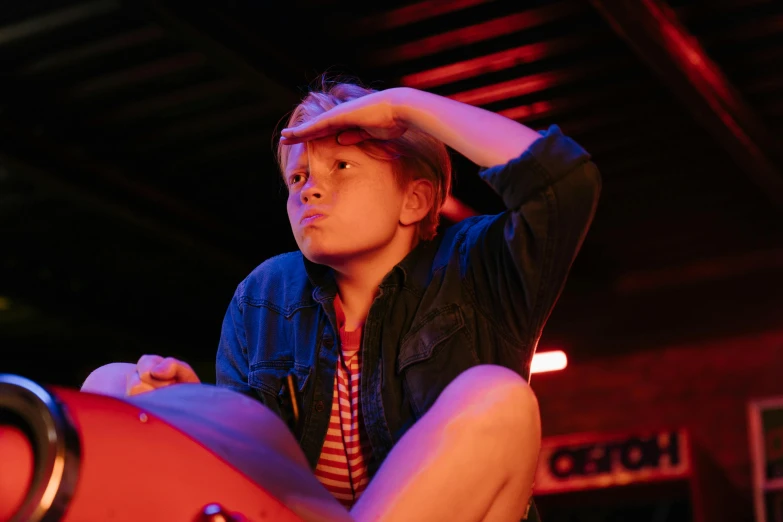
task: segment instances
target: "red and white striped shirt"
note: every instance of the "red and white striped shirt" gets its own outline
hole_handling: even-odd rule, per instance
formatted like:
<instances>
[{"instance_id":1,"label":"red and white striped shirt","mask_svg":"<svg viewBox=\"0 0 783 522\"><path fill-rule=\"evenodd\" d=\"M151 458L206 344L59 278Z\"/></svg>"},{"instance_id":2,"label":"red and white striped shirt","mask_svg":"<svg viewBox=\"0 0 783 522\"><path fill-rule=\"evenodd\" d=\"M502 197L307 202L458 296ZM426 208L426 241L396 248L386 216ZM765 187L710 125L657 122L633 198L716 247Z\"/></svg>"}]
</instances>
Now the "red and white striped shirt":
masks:
<instances>
[{"instance_id":1,"label":"red and white striped shirt","mask_svg":"<svg viewBox=\"0 0 783 522\"><path fill-rule=\"evenodd\" d=\"M351 508L366 488L369 481L367 472L366 459L370 453L359 401L361 357L360 349L362 332L361 328L347 333L344 328L345 318L338 296L334 303L338 322L341 347L338 359L329 427L314 474L330 493L347 508Z\"/></svg>"}]
</instances>

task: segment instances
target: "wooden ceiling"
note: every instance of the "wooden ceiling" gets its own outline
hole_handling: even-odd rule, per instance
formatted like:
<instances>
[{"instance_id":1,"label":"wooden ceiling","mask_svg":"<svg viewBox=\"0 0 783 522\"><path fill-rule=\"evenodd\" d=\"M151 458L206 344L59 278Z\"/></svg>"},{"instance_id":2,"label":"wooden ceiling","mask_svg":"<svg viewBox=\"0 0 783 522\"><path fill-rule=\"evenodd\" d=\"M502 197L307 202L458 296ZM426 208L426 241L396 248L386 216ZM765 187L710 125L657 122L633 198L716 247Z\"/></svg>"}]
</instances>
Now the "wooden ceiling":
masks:
<instances>
[{"instance_id":1,"label":"wooden ceiling","mask_svg":"<svg viewBox=\"0 0 783 522\"><path fill-rule=\"evenodd\" d=\"M783 124L783 5L776 1L740 0L615 3L602 1L425 0L418 2L293 1L277 4L235 0L222 3L40 0L13 3L0 9L0 268L0 344L12 360L7 369L49 381L75 385L95 365L152 352L183 356L209 378L223 313L237 283L267 256L294 249L271 151L275 128L311 82L323 71L353 74L379 87L410 85L491 109L539 129L556 122L591 152L604 177L604 190L597 216L543 340L544 346L560 345L576 360L780 326L783 315L783 179L780 149ZM456 197L479 212L500 212L500 200L476 178L474 166L456 154Z\"/></svg>"}]
</instances>

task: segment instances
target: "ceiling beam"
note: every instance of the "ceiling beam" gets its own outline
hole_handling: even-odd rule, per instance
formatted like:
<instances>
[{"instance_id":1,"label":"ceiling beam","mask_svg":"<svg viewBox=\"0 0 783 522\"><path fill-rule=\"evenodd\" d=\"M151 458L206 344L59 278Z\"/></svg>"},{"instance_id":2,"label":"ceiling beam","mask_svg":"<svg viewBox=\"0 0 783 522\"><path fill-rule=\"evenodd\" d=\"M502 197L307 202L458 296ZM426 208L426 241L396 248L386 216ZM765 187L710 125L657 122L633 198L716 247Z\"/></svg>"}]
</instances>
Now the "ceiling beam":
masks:
<instances>
[{"instance_id":1,"label":"ceiling beam","mask_svg":"<svg viewBox=\"0 0 783 522\"><path fill-rule=\"evenodd\" d=\"M24 75L44 74L62 70L79 64L85 61L102 59L109 55L139 46L161 41L165 37L162 29L154 25L146 25L139 28L115 33L110 36L71 47L52 49L42 56L35 58L21 67L17 73Z\"/></svg>"},{"instance_id":2,"label":"ceiling beam","mask_svg":"<svg viewBox=\"0 0 783 522\"><path fill-rule=\"evenodd\" d=\"M262 89L272 81L254 68L246 61L193 25L186 22L172 10L165 9L157 3L147 1L147 7L166 28L175 31L192 44L197 44L198 48L221 60L228 55L227 65L236 68L235 72L246 73L248 68L252 70L251 81L258 87ZM259 39L259 34L249 35L243 27L218 10L212 8L209 12L212 19L219 21L241 36L244 42L260 53L271 53L271 46ZM264 136L251 135L240 141L216 145L201 151L197 158L203 161L206 157L223 154L250 146L256 148L259 144L268 141ZM458 221L477 214L471 207L450 195L442 210L444 217L453 221ZM437 8L434 2L422 2L417 9L412 7L399 11L400 16L419 17L426 18L437 13L427 11L429 7ZM287 68L305 69L294 56L288 55L276 48L272 57L276 63L287 64ZM490 0L465 0L460 2L460 9L485 2ZM550 12L545 10L545 12L531 14L536 21L540 17L553 16ZM281 102L289 101L290 97L283 95ZM293 89L284 94L293 94ZM450 6L450 11L458 7Z\"/></svg>"},{"instance_id":3,"label":"ceiling beam","mask_svg":"<svg viewBox=\"0 0 783 522\"><path fill-rule=\"evenodd\" d=\"M460 102L478 106L483 106L529 95L564 85L579 80L592 77L623 64L622 58L609 57L596 60L589 64L579 64L568 67L514 78L506 81L489 84L449 95L450 98Z\"/></svg>"},{"instance_id":4,"label":"ceiling beam","mask_svg":"<svg viewBox=\"0 0 783 522\"><path fill-rule=\"evenodd\" d=\"M130 155L117 156L111 160L104 160L104 156L90 152L95 149L83 147L82 142L66 141L60 137L51 137L44 133L36 132L36 128L26 122L8 115L0 120L0 138L2 142L1 152L20 159L31 158L48 158L67 168L81 173L94 185L117 189L142 205L148 205L163 211L178 221L219 237L240 237L221 217L213 214L203 208L197 208L181 198L163 191L158 187L143 180L139 173L157 172L143 162L135 159ZM106 150L116 150L117 144L96 134L85 133L90 145ZM41 112L47 112L48 105L42 104L36 108ZM33 110L27 110L31 121L36 121ZM83 130L74 124L73 130Z\"/></svg>"},{"instance_id":5,"label":"ceiling beam","mask_svg":"<svg viewBox=\"0 0 783 522\"><path fill-rule=\"evenodd\" d=\"M364 55L364 60L377 66L388 66L437 54L443 52L522 32L535 27L541 26L580 12L584 9L581 2L571 2L566 0L542 7L514 13L506 16L451 30L397 46L371 50Z\"/></svg>"},{"instance_id":6,"label":"ceiling beam","mask_svg":"<svg viewBox=\"0 0 783 522\"><path fill-rule=\"evenodd\" d=\"M304 74L311 75L316 74L316 70L311 70L315 56L324 50L328 55L330 65L335 58L331 46L326 46L322 49L315 49L311 43L314 33L305 26L298 26L304 21L297 19L297 34L310 34L310 39L297 39L298 45L291 41L289 46L279 44L290 37L290 32L281 31L281 27L287 27L287 22L280 22L280 10L275 11L275 3L256 3L250 9L242 10L237 6L214 3L181 2L175 2L180 18L187 15L192 28L197 28L212 39L220 39L222 35L230 35L230 44L224 40L222 45L230 46L232 52L248 66L258 70L262 70L269 79L287 87L296 98L292 103L300 101L301 92L297 89L304 78ZM328 27L330 41L337 37L334 26L322 22L319 28ZM266 24L259 25L255 20L264 20ZM300 5L297 9L313 9ZM284 110L290 110L293 106L286 106ZM174 10L174 5L170 4L170 9ZM315 37L323 40L325 36Z\"/></svg>"},{"instance_id":7,"label":"ceiling beam","mask_svg":"<svg viewBox=\"0 0 783 522\"><path fill-rule=\"evenodd\" d=\"M398 8L369 15L359 20L355 26L356 30L354 36L358 35L376 34L380 32L399 28L418 23L466 9L489 3L494 0L453 0L446 2L439 0L425 0L417 3L402 6Z\"/></svg>"},{"instance_id":8,"label":"ceiling beam","mask_svg":"<svg viewBox=\"0 0 783 522\"><path fill-rule=\"evenodd\" d=\"M238 273L248 270L253 264L233 253L224 250L199 238L179 227L167 224L121 202L111 200L104 195L92 191L71 180L65 175L55 175L7 150L0 152L0 164L12 171L19 173L25 178L67 199L145 231L148 235L165 243L176 244L188 251L194 251L196 255L212 260L217 265ZM71 165L80 170L87 168L98 176L115 179L122 177L122 173L104 171L97 161L72 161L42 142L38 141L32 146L39 155L55 155L62 165ZM141 201L153 201L162 207L181 216L185 213L190 218L190 209L177 207L177 202L172 202L148 187L139 187L144 195ZM0 126L0 136L8 146L13 135L18 137L19 128ZM136 191L131 188L130 193Z\"/></svg>"},{"instance_id":9,"label":"ceiling beam","mask_svg":"<svg viewBox=\"0 0 783 522\"><path fill-rule=\"evenodd\" d=\"M234 233L221 218L207 213L141 180L134 171L146 172L158 170L106 135L83 123L70 125L70 134L80 131L91 146L96 145L102 151L110 150L123 153L117 161L103 161L80 146L47 137L35 121L50 123L58 121L59 101L43 95L41 102L26 110L19 109L17 117L8 113L0 124L0 136L5 136L2 159L22 169L40 184L61 190L71 198L145 230L148 234L196 251L231 270L246 271L251 265L231 252L223 251L214 243L199 236L228 238ZM229 78L220 85L225 90L255 90L262 102L269 100L282 113L295 97L295 92L266 77L227 49L154 2L142 3L101 0L86 3L14 26L0 28L0 43L32 36L34 31L64 26L87 18L109 13L142 14L142 18L153 21L152 31L130 40L135 41L161 36L161 27L166 35L190 45L195 52L181 55L176 58L186 57L184 66L198 65L206 61L227 73ZM85 82L70 93L95 95L96 90L126 85L131 81L170 72L178 64L164 61ZM102 201L99 193L48 168L35 169L28 160L39 157L55 158L64 165L109 188L117 188L140 205L132 209L125 206L126 200ZM0 90L10 99L30 99L37 86L27 70L23 70L18 82L5 82ZM154 107L134 105L132 110L111 115L121 120L137 117L145 108L160 109L160 103ZM161 209L174 217L174 223L167 223L161 218L150 218L158 212L137 212L143 206ZM110 42L109 49L129 43L124 41ZM92 49L82 49L77 58L90 53ZM182 99L166 99L161 102L181 103ZM199 92L198 95L216 94Z\"/></svg>"},{"instance_id":10,"label":"ceiling beam","mask_svg":"<svg viewBox=\"0 0 783 522\"><path fill-rule=\"evenodd\" d=\"M120 8L119 0L95 0L80 3L56 10L52 10L39 16L26 19L17 23L0 27L0 46L38 36L42 34L78 23L90 18L94 18L115 12Z\"/></svg>"},{"instance_id":11,"label":"ceiling beam","mask_svg":"<svg viewBox=\"0 0 783 522\"><path fill-rule=\"evenodd\" d=\"M648 66L693 116L734 159L737 164L765 193L779 208L783 209L783 176L780 169L782 164L774 140L758 116L729 81L715 62L711 60L695 37L681 24L673 10L663 3L652 0L624 1L590 0L592 4L616 32Z\"/></svg>"},{"instance_id":12,"label":"ceiling beam","mask_svg":"<svg viewBox=\"0 0 783 522\"><path fill-rule=\"evenodd\" d=\"M251 65L246 60L199 28L185 20L180 14L158 2L151 0L141 2L125 0L122 5L130 10L137 10L150 17L174 37L193 47L197 51L203 53L214 66L225 73L242 78L247 84L251 88L259 94L279 101L282 107L296 101L297 97L295 91L282 85Z\"/></svg>"},{"instance_id":13,"label":"ceiling beam","mask_svg":"<svg viewBox=\"0 0 783 522\"><path fill-rule=\"evenodd\" d=\"M166 76L172 76L187 70L193 70L202 67L205 61L204 55L198 52L186 52L169 57L158 59L133 67L127 68L117 71L108 72L82 81L68 90L68 96L72 99L83 99L90 98L103 93L121 89L130 90L135 89L142 85Z\"/></svg>"},{"instance_id":14,"label":"ceiling beam","mask_svg":"<svg viewBox=\"0 0 783 522\"><path fill-rule=\"evenodd\" d=\"M209 35L205 31L186 21L182 15L156 1L148 0L143 2L124 0L123 5L131 10L138 10L151 17L175 38L179 39L205 55L210 62L218 69L229 75L238 76L243 79L251 89L255 90L258 94L278 101L280 106L287 108L299 99L295 90L285 86L274 80L257 68L252 66L247 60ZM188 2L188 10L192 6Z\"/></svg>"},{"instance_id":15,"label":"ceiling beam","mask_svg":"<svg viewBox=\"0 0 783 522\"><path fill-rule=\"evenodd\" d=\"M591 39L595 39L596 35L585 33L539 42L533 43L470 59L452 63L427 70L415 72L404 76L400 79L400 83L406 86L422 89L428 89L520 66L538 62L571 52L589 43Z\"/></svg>"},{"instance_id":16,"label":"ceiling beam","mask_svg":"<svg viewBox=\"0 0 783 522\"><path fill-rule=\"evenodd\" d=\"M242 83L237 78L222 78L214 80L201 82L157 95L149 95L131 103L124 104L118 108L108 109L96 115L90 120L90 124L101 125L108 123L122 125L153 117L157 114L171 109L183 104L200 102L209 98L230 95L234 93L241 93L243 89Z\"/></svg>"}]
</instances>

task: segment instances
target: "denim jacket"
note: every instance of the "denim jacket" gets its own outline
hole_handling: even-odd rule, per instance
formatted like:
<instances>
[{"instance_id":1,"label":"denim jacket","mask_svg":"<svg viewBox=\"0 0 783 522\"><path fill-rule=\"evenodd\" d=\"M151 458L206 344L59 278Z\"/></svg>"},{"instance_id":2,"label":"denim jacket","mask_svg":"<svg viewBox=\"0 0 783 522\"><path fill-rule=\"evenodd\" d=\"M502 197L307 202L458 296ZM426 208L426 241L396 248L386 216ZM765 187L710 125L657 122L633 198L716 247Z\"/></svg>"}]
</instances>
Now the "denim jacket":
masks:
<instances>
[{"instance_id":1,"label":"denim jacket","mask_svg":"<svg viewBox=\"0 0 783 522\"><path fill-rule=\"evenodd\" d=\"M501 364L529 379L531 360L545 323L556 302L594 214L601 185L599 173L583 149L553 126L517 158L506 164L482 170L480 174L502 198L508 211L497 215L473 217L453 225L431 241L421 243L384 277L363 328L360 405L372 453L367 469L372 477L402 434L427 412L444 388L463 371L478 364ZM292 372L296 375L302 402L298 440L311 466L315 467L327 432L340 342L333 304L337 288L330 268L311 263L298 251L266 260L238 285L225 317L217 355L217 384L254 396L287 420L293 407L285 391L285 377Z\"/></svg>"}]
</instances>

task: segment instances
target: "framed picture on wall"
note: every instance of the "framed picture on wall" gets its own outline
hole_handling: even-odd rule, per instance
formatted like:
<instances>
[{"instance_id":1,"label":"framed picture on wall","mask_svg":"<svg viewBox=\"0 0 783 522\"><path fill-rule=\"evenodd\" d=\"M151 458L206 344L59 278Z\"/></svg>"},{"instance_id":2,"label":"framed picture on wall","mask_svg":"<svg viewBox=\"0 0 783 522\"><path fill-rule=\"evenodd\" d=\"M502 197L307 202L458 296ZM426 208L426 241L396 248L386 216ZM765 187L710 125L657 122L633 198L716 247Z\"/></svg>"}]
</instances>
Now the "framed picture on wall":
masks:
<instances>
[{"instance_id":1,"label":"framed picture on wall","mask_svg":"<svg viewBox=\"0 0 783 522\"><path fill-rule=\"evenodd\" d=\"M751 401L748 406L748 415L749 435L752 469L754 509L757 522L783 522L781 514L781 507L783 496L783 396L756 400Z\"/></svg>"}]
</instances>

